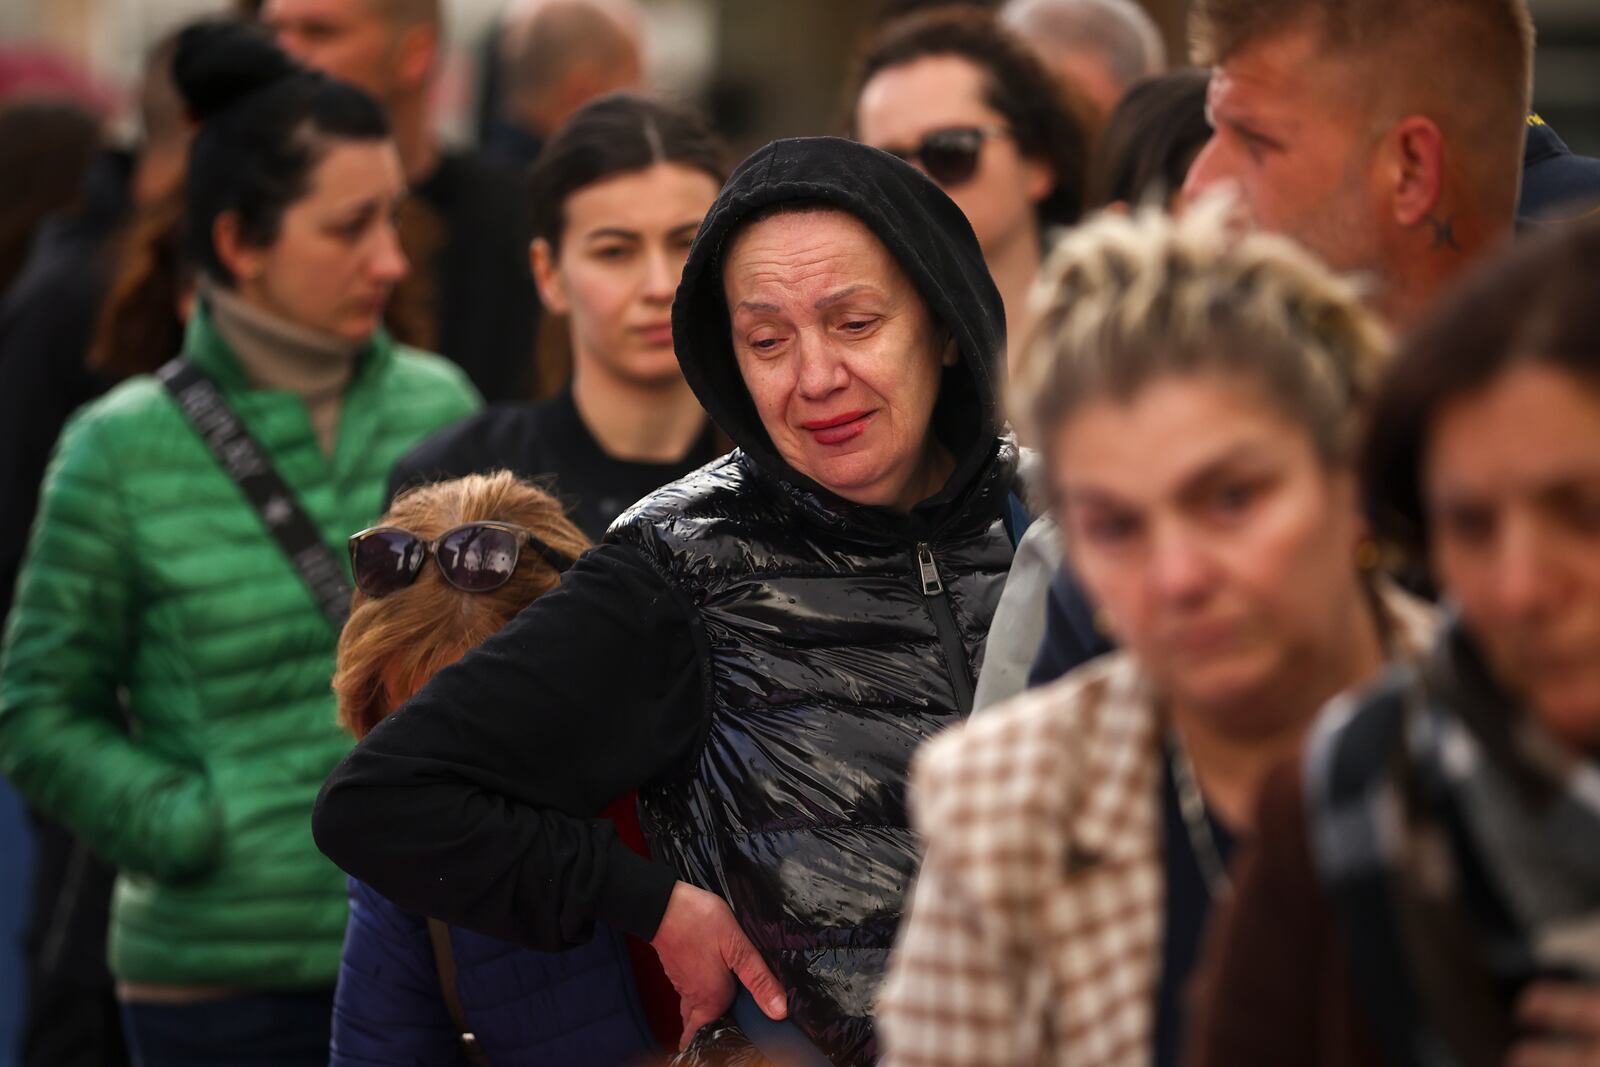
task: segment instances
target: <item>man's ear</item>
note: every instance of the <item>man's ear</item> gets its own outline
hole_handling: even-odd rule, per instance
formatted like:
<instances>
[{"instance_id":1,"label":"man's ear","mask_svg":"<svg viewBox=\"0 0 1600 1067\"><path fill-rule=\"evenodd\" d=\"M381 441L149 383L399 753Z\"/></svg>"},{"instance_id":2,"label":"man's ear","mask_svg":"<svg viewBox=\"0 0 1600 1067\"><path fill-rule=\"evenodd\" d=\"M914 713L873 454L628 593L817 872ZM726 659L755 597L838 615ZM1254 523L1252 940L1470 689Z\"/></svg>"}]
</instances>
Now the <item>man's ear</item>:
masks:
<instances>
[{"instance_id":1,"label":"man's ear","mask_svg":"<svg viewBox=\"0 0 1600 1067\"><path fill-rule=\"evenodd\" d=\"M530 261L531 269L541 302L546 309L558 315L570 314L570 302L564 283L557 268L555 251L545 238L537 238L530 244Z\"/></svg>"},{"instance_id":2,"label":"man's ear","mask_svg":"<svg viewBox=\"0 0 1600 1067\"><path fill-rule=\"evenodd\" d=\"M254 282L264 270L265 258L261 250L250 244L243 238L237 213L232 210L217 215L212 227L212 243L220 261L237 282Z\"/></svg>"},{"instance_id":3,"label":"man's ear","mask_svg":"<svg viewBox=\"0 0 1600 1067\"><path fill-rule=\"evenodd\" d=\"M1390 184L1391 207L1396 223L1409 229L1419 224L1437 207L1444 188L1445 144L1443 134L1433 120L1418 114L1403 119L1392 128L1386 138L1386 177Z\"/></svg>"},{"instance_id":4,"label":"man's ear","mask_svg":"<svg viewBox=\"0 0 1600 1067\"><path fill-rule=\"evenodd\" d=\"M439 32L437 27L430 24L422 23L410 27L402 33L395 48L393 68L396 81L410 90L421 90L425 89L437 65L439 50Z\"/></svg>"},{"instance_id":5,"label":"man's ear","mask_svg":"<svg viewBox=\"0 0 1600 1067\"><path fill-rule=\"evenodd\" d=\"M947 337L941 359L942 365L948 367L956 365L960 359L960 350L958 344L953 334Z\"/></svg>"}]
</instances>

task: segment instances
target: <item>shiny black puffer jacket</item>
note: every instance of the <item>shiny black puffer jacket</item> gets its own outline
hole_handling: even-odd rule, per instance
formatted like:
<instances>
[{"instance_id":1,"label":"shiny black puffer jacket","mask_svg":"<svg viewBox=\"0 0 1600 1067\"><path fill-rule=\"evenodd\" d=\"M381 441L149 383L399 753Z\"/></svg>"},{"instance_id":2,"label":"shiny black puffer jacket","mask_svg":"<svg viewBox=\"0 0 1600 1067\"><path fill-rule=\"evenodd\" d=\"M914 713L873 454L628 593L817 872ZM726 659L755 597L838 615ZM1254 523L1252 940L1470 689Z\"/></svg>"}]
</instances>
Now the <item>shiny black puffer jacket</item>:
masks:
<instances>
[{"instance_id":1,"label":"shiny black puffer jacket","mask_svg":"<svg viewBox=\"0 0 1600 1067\"><path fill-rule=\"evenodd\" d=\"M962 498L916 535L873 510L812 493L770 475L742 452L733 453L648 498L618 520L607 539L636 547L697 606L710 652L704 671L710 723L699 758L688 775L641 793L641 814L655 857L675 867L681 878L722 895L790 995L791 1016L836 1064L870 1064L874 1058L872 1008L919 856L907 819L905 794L910 758L920 743L968 713L983 644L1013 553L1001 516L1016 466L1015 445L996 441L990 460Z\"/></svg>"}]
</instances>

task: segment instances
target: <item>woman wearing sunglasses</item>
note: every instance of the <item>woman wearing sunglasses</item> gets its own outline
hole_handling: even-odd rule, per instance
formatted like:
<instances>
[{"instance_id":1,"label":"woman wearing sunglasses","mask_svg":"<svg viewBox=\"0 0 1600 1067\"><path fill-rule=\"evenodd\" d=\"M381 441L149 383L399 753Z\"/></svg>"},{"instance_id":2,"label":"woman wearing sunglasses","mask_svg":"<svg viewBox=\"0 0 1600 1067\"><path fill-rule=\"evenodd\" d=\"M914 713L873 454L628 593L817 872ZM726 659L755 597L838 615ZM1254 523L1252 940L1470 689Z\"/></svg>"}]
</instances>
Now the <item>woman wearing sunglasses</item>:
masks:
<instances>
[{"instance_id":1,"label":"woman wearing sunglasses","mask_svg":"<svg viewBox=\"0 0 1600 1067\"><path fill-rule=\"evenodd\" d=\"M581 530L597 540L622 510L647 494L703 465L724 450L677 364L671 332L671 303L690 244L725 177L724 148L699 115L684 107L632 94L613 94L583 107L551 138L529 175L530 207L533 220L532 269L546 310L564 318L573 357L573 381L540 404L497 405L440 433L401 460L392 479L396 488L472 473L506 469L528 478L554 478L554 489Z\"/></svg>"},{"instance_id":2,"label":"woman wearing sunglasses","mask_svg":"<svg viewBox=\"0 0 1600 1067\"><path fill-rule=\"evenodd\" d=\"M392 220L405 186L383 110L361 91L297 67L252 28L226 23L184 31L174 61L175 79L199 125L189 161L185 230L203 277L180 363L220 400L147 376L134 378L81 412L63 434L47 480L0 671L0 761L10 782L119 867L108 951L136 1064L326 1064L331 999L347 912L343 879L315 850L306 826L318 783L349 746L332 721L331 671L340 610L288 551L287 525L296 525L344 599L337 544L381 513L387 470L417 440L471 411L476 401L463 376L444 361L395 346L379 327L388 292L405 269ZM227 449L226 468L211 448L226 410L255 444L255 454ZM249 487L270 467L282 487L255 502Z\"/></svg>"},{"instance_id":3,"label":"woman wearing sunglasses","mask_svg":"<svg viewBox=\"0 0 1600 1067\"><path fill-rule=\"evenodd\" d=\"M1070 562L1122 649L981 715L922 750L913 780L913 806L928 846L880 1012L890 1065L965 1067L1180 1062L1186 983L1208 914L1231 891L1227 863L1233 841L1250 832L1249 811L1261 776L1298 743L1321 704L1419 646L1430 629L1428 611L1362 567L1363 528L1350 451L1360 403L1388 347L1353 285L1339 282L1290 242L1261 234L1231 240L1221 204L1205 204L1175 223L1159 213L1101 217L1062 239L1040 283L1049 300L1029 352L1026 409L1039 440Z\"/></svg>"},{"instance_id":4,"label":"woman wearing sunglasses","mask_svg":"<svg viewBox=\"0 0 1600 1067\"><path fill-rule=\"evenodd\" d=\"M350 879L351 914L334 1008L331 1067L410 1063L458 1063L470 1047L497 1067L615 1067L639 1062L658 1048L636 990L632 962L637 956L617 931L601 926L585 942L559 954L541 953L406 912L356 879ZM378 526L351 537L349 548L358 593L340 640L335 684L341 725L359 739L450 663L494 634L524 608L552 590L588 543L553 497L504 472L423 486L400 495Z\"/></svg>"},{"instance_id":5,"label":"woman wearing sunglasses","mask_svg":"<svg viewBox=\"0 0 1600 1067\"><path fill-rule=\"evenodd\" d=\"M1061 89L1046 68L988 12L968 5L912 15L887 25L867 48L858 78L852 124L856 138L906 159L928 174L963 210L982 247L988 268L1002 294L1013 351L1024 334L1026 296L1040 265L1048 229L1074 224L1081 213L1088 138L1069 110Z\"/></svg>"}]
</instances>

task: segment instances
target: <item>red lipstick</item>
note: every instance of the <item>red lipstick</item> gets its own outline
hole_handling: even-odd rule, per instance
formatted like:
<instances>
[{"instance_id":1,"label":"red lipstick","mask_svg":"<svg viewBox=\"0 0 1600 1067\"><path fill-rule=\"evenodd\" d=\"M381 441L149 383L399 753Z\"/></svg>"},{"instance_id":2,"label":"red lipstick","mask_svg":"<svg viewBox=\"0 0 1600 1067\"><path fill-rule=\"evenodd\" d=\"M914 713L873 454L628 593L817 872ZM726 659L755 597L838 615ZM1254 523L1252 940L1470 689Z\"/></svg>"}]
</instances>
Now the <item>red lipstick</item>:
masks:
<instances>
[{"instance_id":1,"label":"red lipstick","mask_svg":"<svg viewBox=\"0 0 1600 1067\"><path fill-rule=\"evenodd\" d=\"M873 412L865 410L856 410L825 419L811 421L802 424L803 428L813 433L817 442L823 445L834 445L843 443L856 437L863 433L867 427Z\"/></svg>"}]
</instances>

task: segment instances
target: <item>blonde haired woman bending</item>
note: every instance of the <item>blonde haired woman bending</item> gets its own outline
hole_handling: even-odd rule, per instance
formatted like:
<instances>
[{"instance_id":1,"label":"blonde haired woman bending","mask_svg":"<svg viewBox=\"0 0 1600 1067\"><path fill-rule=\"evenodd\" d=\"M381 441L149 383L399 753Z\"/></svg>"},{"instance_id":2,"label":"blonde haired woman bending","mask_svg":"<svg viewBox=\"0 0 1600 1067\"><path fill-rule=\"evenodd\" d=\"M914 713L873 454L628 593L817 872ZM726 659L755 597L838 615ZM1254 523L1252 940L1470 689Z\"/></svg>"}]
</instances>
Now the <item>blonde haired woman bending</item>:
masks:
<instances>
[{"instance_id":1,"label":"blonde haired woman bending","mask_svg":"<svg viewBox=\"0 0 1600 1067\"><path fill-rule=\"evenodd\" d=\"M653 966L647 945L627 943L617 931L598 927L589 941L561 954L540 953L463 929L450 929L403 910L357 880L350 879L351 915L334 1006L332 1067L374 1063L458 1063L465 1033L495 1067L635 1064L657 1047L636 986L636 970ZM504 472L429 485L400 495L380 524L353 537L349 548L358 589L350 618L340 638L335 686L340 724L360 739L437 673L483 642L533 601L558 587L561 573L589 544L556 499ZM630 798L609 812L642 849Z\"/></svg>"}]
</instances>

